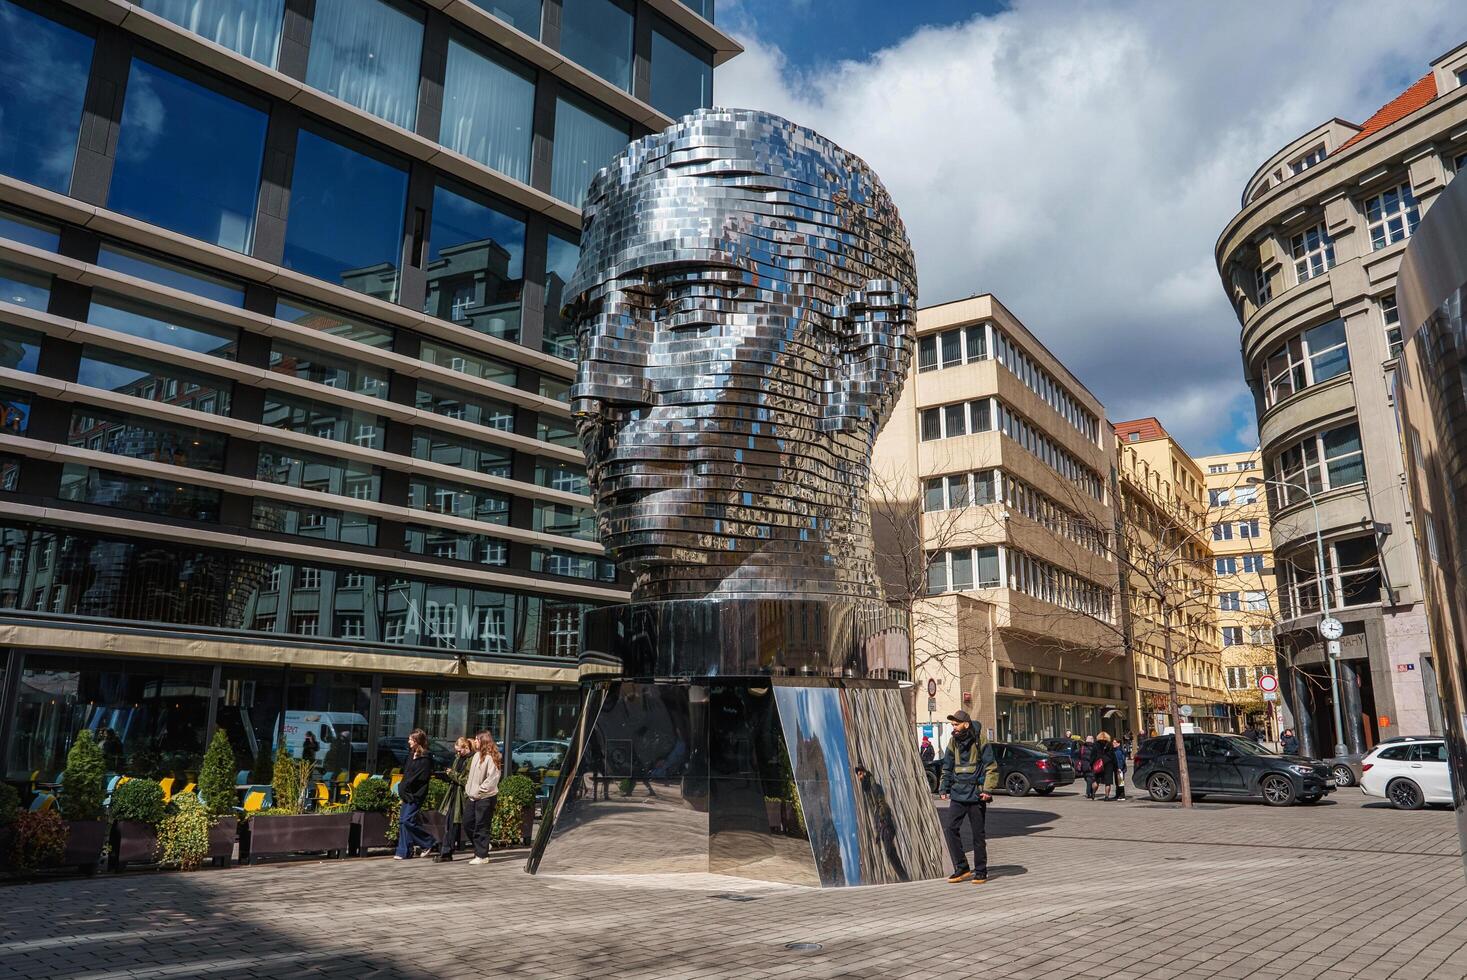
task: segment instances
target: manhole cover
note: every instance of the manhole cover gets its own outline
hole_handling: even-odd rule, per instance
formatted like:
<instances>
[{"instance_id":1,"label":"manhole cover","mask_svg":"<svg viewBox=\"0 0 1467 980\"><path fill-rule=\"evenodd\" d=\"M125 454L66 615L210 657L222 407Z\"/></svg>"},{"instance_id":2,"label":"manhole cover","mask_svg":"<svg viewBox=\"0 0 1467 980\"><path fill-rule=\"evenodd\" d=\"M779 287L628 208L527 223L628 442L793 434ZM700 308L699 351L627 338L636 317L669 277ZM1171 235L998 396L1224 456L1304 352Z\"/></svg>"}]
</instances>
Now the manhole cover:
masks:
<instances>
[{"instance_id":1,"label":"manhole cover","mask_svg":"<svg viewBox=\"0 0 1467 980\"><path fill-rule=\"evenodd\" d=\"M745 895L734 893L725 893L721 894L716 894L712 896L713 898L737 902L749 902L757 900L756 896Z\"/></svg>"},{"instance_id":2,"label":"manhole cover","mask_svg":"<svg viewBox=\"0 0 1467 980\"><path fill-rule=\"evenodd\" d=\"M784 948L788 950L800 952L817 952L823 949L822 944L809 942L794 942L785 944Z\"/></svg>"}]
</instances>

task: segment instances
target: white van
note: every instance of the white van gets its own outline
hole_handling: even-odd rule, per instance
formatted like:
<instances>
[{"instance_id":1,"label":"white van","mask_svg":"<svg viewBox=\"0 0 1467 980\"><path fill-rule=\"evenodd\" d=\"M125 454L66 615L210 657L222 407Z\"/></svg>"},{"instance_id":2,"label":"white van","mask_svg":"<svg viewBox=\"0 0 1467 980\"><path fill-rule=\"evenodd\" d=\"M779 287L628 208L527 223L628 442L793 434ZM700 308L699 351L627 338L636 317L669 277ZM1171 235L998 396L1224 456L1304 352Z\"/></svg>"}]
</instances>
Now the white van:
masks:
<instances>
[{"instance_id":1,"label":"white van","mask_svg":"<svg viewBox=\"0 0 1467 980\"><path fill-rule=\"evenodd\" d=\"M365 759L368 743L368 721L363 714L356 712L308 711L285 711L283 719L277 718L275 750L283 743L288 754L296 759L303 758L307 733L313 736L316 742L314 757L319 766L324 766L338 738L344 736L351 741L353 758Z\"/></svg>"}]
</instances>

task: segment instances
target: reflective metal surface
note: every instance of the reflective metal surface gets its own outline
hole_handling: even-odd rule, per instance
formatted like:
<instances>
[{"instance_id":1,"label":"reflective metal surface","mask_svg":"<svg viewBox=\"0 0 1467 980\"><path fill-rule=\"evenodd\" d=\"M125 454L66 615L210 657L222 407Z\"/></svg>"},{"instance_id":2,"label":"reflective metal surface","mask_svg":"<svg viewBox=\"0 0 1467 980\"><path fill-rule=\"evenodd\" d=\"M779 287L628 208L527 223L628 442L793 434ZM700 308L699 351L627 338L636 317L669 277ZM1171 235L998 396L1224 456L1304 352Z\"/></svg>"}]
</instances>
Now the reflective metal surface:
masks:
<instances>
[{"instance_id":1,"label":"reflective metal surface","mask_svg":"<svg viewBox=\"0 0 1467 980\"><path fill-rule=\"evenodd\" d=\"M581 676L588 694L583 722L527 869L582 872L709 871L811 885L868 885L942 875L938 825L895 683L909 672L907 623L881 601L874 573L867 491L872 444L902 385L910 361L916 284L910 244L891 200L866 164L821 137L773 115L710 109L633 144L594 179L586 200L580 263L566 294L582 357L573 399L603 542L631 579L633 602L584 617Z\"/></svg>"},{"instance_id":2,"label":"reflective metal surface","mask_svg":"<svg viewBox=\"0 0 1467 980\"><path fill-rule=\"evenodd\" d=\"M916 284L912 251L896 208L878 178L861 160L808 130L765 112L716 109L696 112L663 132L634 142L594 178L585 201L580 262L566 293L568 316L576 325L581 365L572 397L604 545L630 577L633 599L796 593L878 598L866 491L874 438L902 387L911 357Z\"/></svg>"},{"instance_id":3,"label":"reflective metal surface","mask_svg":"<svg viewBox=\"0 0 1467 980\"><path fill-rule=\"evenodd\" d=\"M1405 341L1394 384L1408 473L1432 651L1442 701L1459 834L1467 851L1467 671L1467 585L1462 578L1467 561L1467 415L1467 197L1467 180L1459 176L1438 196L1411 239L1398 274L1397 295Z\"/></svg>"}]
</instances>

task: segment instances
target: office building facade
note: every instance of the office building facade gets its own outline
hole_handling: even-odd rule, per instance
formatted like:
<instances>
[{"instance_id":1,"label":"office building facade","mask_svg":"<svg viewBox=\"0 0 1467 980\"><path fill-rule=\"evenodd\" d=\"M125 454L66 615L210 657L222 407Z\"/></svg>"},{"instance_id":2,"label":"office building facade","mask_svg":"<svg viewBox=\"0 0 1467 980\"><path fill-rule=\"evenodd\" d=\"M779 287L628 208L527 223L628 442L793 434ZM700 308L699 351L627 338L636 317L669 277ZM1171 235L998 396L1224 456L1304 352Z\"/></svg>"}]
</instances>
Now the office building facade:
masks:
<instances>
[{"instance_id":1,"label":"office building facade","mask_svg":"<svg viewBox=\"0 0 1467 980\"><path fill-rule=\"evenodd\" d=\"M1281 718L1279 699L1265 699L1258 678L1276 671L1274 635L1278 614L1267 502L1265 498L1260 455L1255 451L1199 457L1196 462L1205 472L1211 550L1213 554L1218 633L1227 699L1233 708L1235 727L1239 732L1251 724L1259 725L1273 740L1290 721Z\"/></svg>"},{"instance_id":2,"label":"office building facade","mask_svg":"<svg viewBox=\"0 0 1467 980\"><path fill-rule=\"evenodd\" d=\"M1244 372L1255 398L1277 566L1281 679L1306 751L1327 752L1337 741L1356 751L1388 736L1441 731L1413 524L1416 517L1407 500L1392 380L1402 338L1395 279L1403 253L1423 214L1467 163L1467 57L1466 44L1438 58L1421 78L1359 126L1334 118L1302 135L1265 162L1244 188L1241 211L1225 227L1215 248L1219 273L1240 321ZM1315 630L1325 608L1346 624L1338 658L1344 732L1335 731L1327 649ZM1316 556L1316 504L1319 534L1324 538L1323 570Z\"/></svg>"},{"instance_id":3,"label":"office building facade","mask_svg":"<svg viewBox=\"0 0 1467 980\"><path fill-rule=\"evenodd\" d=\"M195 770L210 732L225 730L242 769L260 769L287 728L322 726L339 748L336 771L385 771L398 763L414 726L440 741L485 728L512 745L563 738L576 720L575 662L582 611L627 597L600 548L568 402L575 341L559 314L561 292L576 264L581 196L592 175L630 140L710 102L712 69L739 49L713 22L712 0L486 0L418 3L413 0L72 0L0 0L0 400L5 408L0 440L0 745L7 779L52 779L77 731L105 732L112 769L139 775Z\"/></svg>"},{"instance_id":4,"label":"office building facade","mask_svg":"<svg viewBox=\"0 0 1467 980\"><path fill-rule=\"evenodd\" d=\"M1113 448L1103 406L1015 316L989 294L919 310L917 359L896 407L876 443L872 503L878 564L890 595L911 594L917 722L938 727L949 713L962 707L999 739L1022 740L1131 728L1130 676L1114 621L1116 565L1097 532L1110 527L1109 471Z\"/></svg>"}]
</instances>

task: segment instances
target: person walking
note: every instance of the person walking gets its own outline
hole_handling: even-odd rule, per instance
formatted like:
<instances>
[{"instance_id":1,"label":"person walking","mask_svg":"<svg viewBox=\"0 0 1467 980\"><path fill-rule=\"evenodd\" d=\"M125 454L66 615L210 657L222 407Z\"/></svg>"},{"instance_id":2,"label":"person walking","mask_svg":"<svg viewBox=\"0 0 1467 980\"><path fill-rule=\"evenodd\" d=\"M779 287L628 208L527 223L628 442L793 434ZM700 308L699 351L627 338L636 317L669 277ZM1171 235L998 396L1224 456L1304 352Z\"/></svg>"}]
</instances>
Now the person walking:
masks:
<instances>
[{"instance_id":1,"label":"person walking","mask_svg":"<svg viewBox=\"0 0 1467 980\"><path fill-rule=\"evenodd\" d=\"M432 765L428 750L427 735L422 729L414 729L408 737L409 760L405 763L397 794L401 800L397 848L394 856L395 860L403 860L411 856L411 848L419 848L424 855L430 854L437 850L438 844L419 824L419 811L426 798L432 774Z\"/></svg>"},{"instance_id":2,"label":"person walking","mask_svg":"<svg viewBox=\"0 0 1467 980\"><path fill-rule=\"evenodd\" d=\"M1113 751L1115 762L1115 777L1116 801L1126 801L1126 783L1128 740L1115 743Z\"/></svg>"},{"instance_id":3,"label":"person walking","mask_svg":"<svg viewBox=\"0 0 1467 980\"><path fill-rule=\"evenodd\" d=\"M1094 768L1096 746L1094 736L1086 736L1084 741L1079 747L1076 760L1076 765L1083 777L1085 784L1085 794L1087 799L1094 800L1096 789L1096 776Z\"/></svg>"},{"instance_id":4,"label":"person walking","mask_svg":"<svg viewBox=\"0 0 1467 980\"><path fill-rule=\"evenodd\" d=\"M935 751L933 746L929 737L925 736L921 739L920 754L924 766L932 763L935 758Z\"/></svg>"},{"instance_id":5,"label":"person walking","mask_svg":"<svg viewBox=\"0 0 1467 980\"><path fill-rule=\"evenodd\" d=\"M1102 801L1111 801L1115 780L1116 771L1115 758L1115 746L1106 730L1101 732L1096 736L1092 766L1097 782L1097 791L1103 790Z\"/></svg>"},{"instance_id":6,"label":"person walking","mask_svg":"<svg viewBox=\"0 0 1467 980\"><path fill-rule=\"evenodd\" d=\"M939 794L949 804L944 830L954 870L947 880L951 883L986 883L988 866L985 830L986 809L998 784L999 770L992 753L966 711L959 710L947 717L953 724L953 735L943 756ZM968 822L973 840L973 862L970 867L961 837L961 829L964 819Z\"/></svg>"},{"instance_id":7,"label":"person walking","mask_svg":"<svg viewBox=\"0 0 1467 980\"><path fill-rule=\"evenodd\" d=\"M438 812L445 817L445 831L435 861L452 861L460 827L464 826L465 804L465 794L464 787L467 780L470 759L475 747L469 738L461 736L455 742L455 758L442 774L448 784L448 788Z\"/></svg>"},{"instance_id":8,"label":"person walking","mask_svg":"<svg viewBox=\"0 0 1467 980\"><path fill-rule=\"evenodd\" d=\"M1299 740L1292 729L1290 728L1284 730L1281 736L1281 751L1283 755L1297 755L1299 752Z\"/></svg>"},{"instance_id":9,"label":"person walking","mask_svg":"<svg viewBox=\"0 0 1467 980\"><path fill-rule=\"evenodd\" d=\"M484 865L488 863L488 854L492 847L492 825L502 767L502 755L491 733L482 730L475 738L476 750L470 761L465 786L466 808L466 823L476 856L468 862L472 865Z\"/></svg>"}]
</instances>

